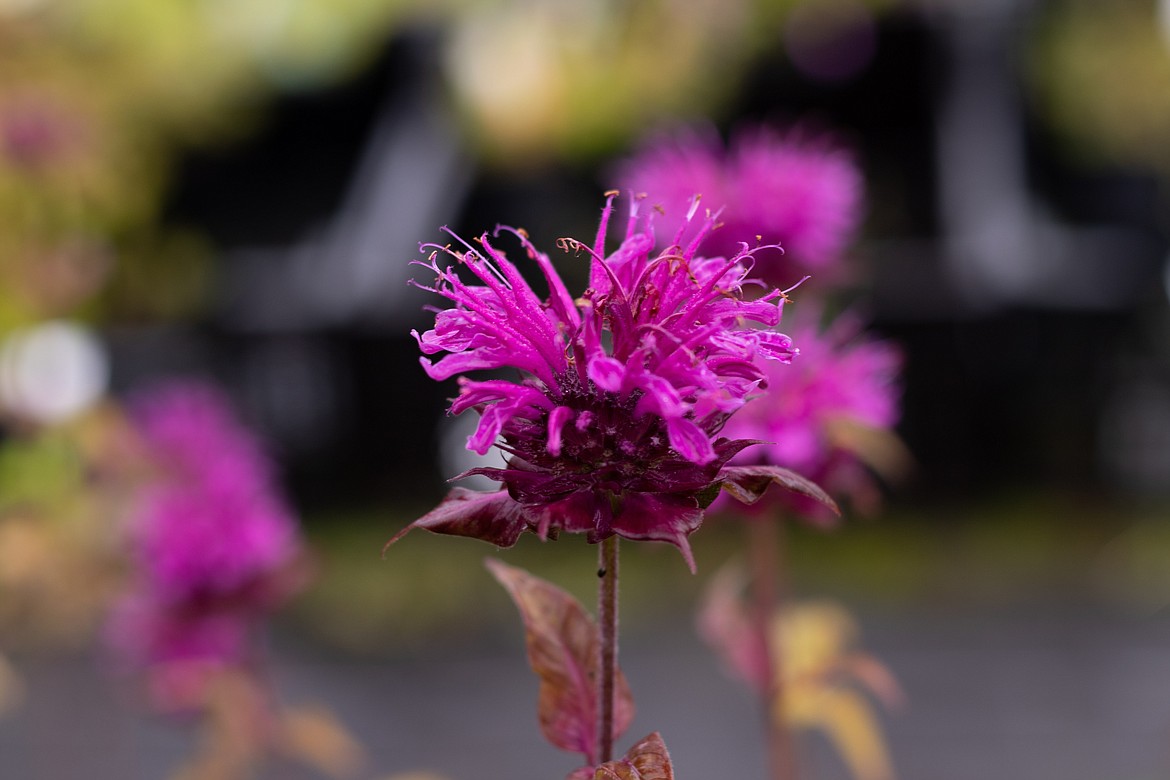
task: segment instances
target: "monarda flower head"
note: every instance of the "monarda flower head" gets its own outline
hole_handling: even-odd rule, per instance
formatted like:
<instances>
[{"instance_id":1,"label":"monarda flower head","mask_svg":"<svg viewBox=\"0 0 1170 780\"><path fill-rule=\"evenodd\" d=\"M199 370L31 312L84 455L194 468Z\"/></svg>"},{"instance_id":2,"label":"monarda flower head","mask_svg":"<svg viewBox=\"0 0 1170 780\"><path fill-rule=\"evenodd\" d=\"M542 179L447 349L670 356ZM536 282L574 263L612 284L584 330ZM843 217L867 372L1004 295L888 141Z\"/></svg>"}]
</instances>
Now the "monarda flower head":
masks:
<instances>
[{"instance_id":1,"label":"monarda flower head","mask_svg":"<svg viewBox=\"0 0 1170 780\"><path fill-rule=\"evenodd\" d=\"M747 128L735 135L726 150L717 136L690 132L650 140L639 154L618 166L617 177L622 186L647 195L649 201L670 210L677 209L698 191L706 201L723 205L720 229L709 232L699 250L710 255L735 252L741 242L773 241L784 246L784 256L772 255L760 261L755 272L769 281L808 273L822 282L841 275L840 262L844 250L859 226L864 195L863 176L851 156L828 141L793 132L785 135L769 128Z\"/></svg>"},{"instance_id":2,"label":"monarda flower head","mask_svg":"<svg viewBox=\"0 0 1170 780\"><path fill-rule=\"evenodd\" d=\"M436 279L427 289L454 304L437 312L434 329L415 336L424 355L447 354L435 361L422 357L422 366L433 379L442 380L474 370L515 369L521 379L459 380L460 391L449 412L479 411L480 422L467 447L482 455L496 445L509 456L505 468L479 468L469 471L501 482L503 490L485 493L456 488L440 506L408 527L479 538L508 547L527 529L547 538L561 530L586 533L594 543L615 534L629 539L666 541L678 546L693 569L687 536L701 524L704 509L721 487L752 501L772 480L832 503L817 487L784 470L726 466L730 458L753 442L719 436L727 419L758 393L766 380L761 362L789 363L795 352L790 338L775 331L786 295L777 289L747 300L744 295L756 253L777 248L743 246L729 258L697 256L696 250L715 222L710 216L682 243L695 220L697 198L668 248L656 253L652 219L633 199L624 240L614 253L605 255L605 239L616 193L609 193L593 247L562 238L560 247L590 259L590 287L577 299L571 295L549 261L520 230L496 229L514 235L547 284L548 297L538 295L486 233L473 245L459 240L459 246L425 245ZM468 284L441 261L451 257L476 280Z\"/></svg>"}]
</instances>

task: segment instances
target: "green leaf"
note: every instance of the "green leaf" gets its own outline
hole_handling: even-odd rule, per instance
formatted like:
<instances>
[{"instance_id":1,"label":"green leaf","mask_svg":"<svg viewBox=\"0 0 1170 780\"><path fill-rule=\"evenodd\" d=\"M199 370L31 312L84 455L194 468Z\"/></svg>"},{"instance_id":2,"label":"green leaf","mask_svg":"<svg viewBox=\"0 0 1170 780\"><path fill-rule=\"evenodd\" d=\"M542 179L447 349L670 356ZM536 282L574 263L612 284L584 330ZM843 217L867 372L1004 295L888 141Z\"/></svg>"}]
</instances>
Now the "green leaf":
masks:
<instances>
[{"instance_id":1,"label":"green leaf","mask_svg":"<svg viewBox=\"0 0 1170 780\"><path fill-rule=\"evenodd\" d=\"M898 704L902 698L900 687L887 669L874 659L853 649L858 629L853 619L843 608L832 602L804 602L790 605L774 624L773 647L777 650L776 671L786 681L783 696L773 702L774 714L796 728L820 730L832 742L857 780L891 780L894 775L880 724L869 702L856 687L865 687L890 704Z\"/></svg>"}]
</instances>

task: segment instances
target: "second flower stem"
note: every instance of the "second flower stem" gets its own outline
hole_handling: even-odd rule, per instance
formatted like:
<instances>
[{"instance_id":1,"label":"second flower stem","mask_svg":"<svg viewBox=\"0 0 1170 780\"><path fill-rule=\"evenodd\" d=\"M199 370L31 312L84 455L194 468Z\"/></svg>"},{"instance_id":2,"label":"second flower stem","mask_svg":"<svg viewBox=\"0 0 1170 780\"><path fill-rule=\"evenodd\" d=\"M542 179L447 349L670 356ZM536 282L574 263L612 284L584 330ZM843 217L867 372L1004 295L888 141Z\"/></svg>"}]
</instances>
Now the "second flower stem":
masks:
<instances>
[{"instance_id":1,"label":"second flower stem","mask_svg":"<svg viewBox=\"0 0 1170 780\"><path fill-rule=\"evenodd\" d=\"M601 542L599 554L599 598L598 615L600 634L598 691L599 695L599 764L612 760L613 746L615 682L617 670L617 608L618 586L618 537L614 534Z\"/></svg>"},{"instance_id":2,"label":"second flower stem","mask_svg":"<svg viewBox=\"0 0 1170 780\"><path fill-rule=\"evenodd\" d=\"M764 661L761 671L764 676L761 682L763 690L762 700L769 768L772 780L795 780L797 773L792 736L784 717L784 697L783 658L772 632L773 621L787 599L786 583L783 517L756 517L748 521L752 593L752 617L760 656Z\"/></svg>"}]
</instances>

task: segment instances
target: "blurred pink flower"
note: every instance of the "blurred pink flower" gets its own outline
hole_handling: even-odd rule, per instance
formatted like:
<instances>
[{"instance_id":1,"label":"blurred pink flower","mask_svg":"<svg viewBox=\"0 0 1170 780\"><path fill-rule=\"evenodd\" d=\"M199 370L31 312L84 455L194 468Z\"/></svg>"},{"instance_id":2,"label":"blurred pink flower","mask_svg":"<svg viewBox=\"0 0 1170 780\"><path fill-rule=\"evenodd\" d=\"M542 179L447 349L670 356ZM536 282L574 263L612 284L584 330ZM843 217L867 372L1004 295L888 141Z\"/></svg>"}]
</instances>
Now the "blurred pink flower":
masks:
<instances>
[{"instance_id":1,"label":"blurred pink flower","mask_svg":"<svg viewBox=\"0 0 1170 780\"><path fill-rule=\"evenodd\" d=\"M0 164L5 163L28 171L39 170L68 159L69 155L84 150L86 129L81 115L72 107L48 94L26 93L1 97L0 104Z\"/></svg>"},{"instance_id":2,"label":"blurred pink flower","mask_svg":"<svg viewBox=\"0 0 1170 780\"><path fill-rule=\"evenodd\" d=\"M264 581L295 558L301 548L296 521L275 490L271 467L251 435L231 415L229 403L208 385L184 384L167 386L140 400L133 409L140 431L163 471L161 479L144 491L140 508L130 527L131 545L149 585L161 600L177 602L206 599L245 599L262 606L266 597Z\"/></svg>"},{"instance_id":3,"label":"blurred pink flower","mask_svg":"<svg viewBox=\"0 0 1170 780\"><path fill-rule=\"evenodd\" d=\"M899 373L902 361L900 351L890 343L863 335L860 322L852 316L840 316L823 329L818 324L819 312L815 310L799 315L792 332L800 347L800 356L782 371L768 370L768 391L729 421L724 431L729 437L758 439L764 442L737 457L737 462L764 462L789 468L819 483L831 493L840 492L862 500L870 484L863 444L869 440L861 432L869 431L887 434L899 419Z\"/></svg>"},{"instance_id":4,"label":"blurred pink flower","mask_svg":"<svg viewBox=\"0 0 1170 780\"><path fill-rule=\"evenodd\" d=\"M149 669L153 675L171 676L177 662L187 669L247 664L254 653L251 631L264 617L290 596L300 584L302 545L295 519L277 494L270 466L252 437L231 415L226 399L210 386L192 383L165 385L142 398L131 408L138 430L157 468L156 479L143 488L127 531L133 585L112 613L107 629L108 644L125 666ZM155 692L170 688L153 684Z\"/></svg>"},{"instance_id":5,"label":"blurred pink flower","mask_svg":"<svg viewBox=\"0 0 1170 780\"><path fill-rule=\"evenodd\" d=\"M806 274L816 274L821 282L842 276L841 260L845 248L859 228L864 198L863 176L850 154L823 138L807 138L795 131L784 135L763 126L739 131L726 149L715 134L693 130L650 140L639 154L617 166L616 178L622 188L646 194L651 204L660 205L670 213L683 207L698 192L708 208L718 212L721 226L706 236L698 250L708 256L733 256L742 244L779 243L784 249L783 256L773 254L757 262L754 273L770 282L787 287Z\"/></svg>"},{"instance_id":6,"label":"blurred pink flower","mask_svg":"<svg viewBox=\"0 0 1170 780\"><path fill-rule=\"evenodd\" d=\"M535 249L522 231L513 231L530 260L538 266L550 291L547 300L538 296L486 233L475 247L456 238L463 248L435 245L428 266L437 276L429 291L451 300L453 307L437 311L434 330L415 335L424 354L449 353L435 362L422 357L423 368L437 381L475 370L514 369L522 379L460 380L460 393L449 411L477 410L482 418L467 447L483 455L494 445L511 455L506 468L477 468L467 474L483 474L504 484L506 491L483 493L457 489L437 509L409 526L479 538L508 547L527 529L546 537L558 531L585 532L592 542L612 536L674 543L694 567L686 537L702 523L705 495L743 476L724 464L749 443L719 436L726 420L760 390L764 362L783 366L794 354L789 338L771 329L779 323L784 294L775 288L752 300L742 295L757 251L771 247L742 247L728 259L700 257L696 249L713 225L709 219L695 225L691 208L667 250L654 252L653 215L633 200L623 243L606 257L605 236L615 196L609 195L592 249L573 239L561 239L562 248L587 255L591 263L590 287L577 299L571 295L545 255ZM470 285L438 260L445 254L478 279ZM754 483L771 478L753 473Z\"/></svg>"}]
</instances>

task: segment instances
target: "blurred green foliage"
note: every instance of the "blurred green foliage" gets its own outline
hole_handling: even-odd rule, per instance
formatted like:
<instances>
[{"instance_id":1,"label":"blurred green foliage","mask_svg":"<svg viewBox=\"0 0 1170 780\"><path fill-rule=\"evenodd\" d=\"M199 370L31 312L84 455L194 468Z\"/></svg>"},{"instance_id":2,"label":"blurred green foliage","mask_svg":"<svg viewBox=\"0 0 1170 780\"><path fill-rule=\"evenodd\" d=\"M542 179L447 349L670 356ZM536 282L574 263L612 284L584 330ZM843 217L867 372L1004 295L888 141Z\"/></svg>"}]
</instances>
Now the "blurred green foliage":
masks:
<instances>
[{"instance_id":1,"label":"blurred green foliage","mask_svg":"<svg viewBox=\"0 0 1170 780\"><path fill-rule=\"evenodd\" d=\"M789 580L794 598L830 596L851 604L893 609L921 606L1019 605L1097 599L1121 609L1152 601L1170 606L1170 568L1148 565L1135 570L1130 556L1118 556L1115 548L1137 529L1161 529L1156 553L1139 544L1136 555L1165 563L1170 549L1170 528L1164 507L1127 507L1038 494L1002 497L975 505L892 510L879 520L849 520L836 530L824 532L798 523L788 525ZM528 534L512 549L497 551L479 541L414 532L379 556L384 541L414 517L312 517L309 532L318 550L323 574L293 610L295 623L324 644L363 654L377 654L453 638L485 637L515 624L511 603L483 568L482 561L491 555L561 585L592 609L596 598L597 548L573 534L545 544ZM675 550L665 545L626 543L622 545L622 617L633 625L654 626L657 621L687 619L706 580L728 559L742 552L744 530L735 519L712 517L691 538L700 571L693 577Z\"/></svg>"},{"instance_id":2,"label":"blurred green foliage","mask_svg":"<svg viewBox=\"0 0 1170 780\"><path fill-rule=\"evenodd\" d=\"M1055 133L1081 158L1092 163L1155 168L1164 175L1170 175L1170 86L1170 23L1159 23L1157 3L1152 0L1062 0L1047 4L1028 53L1029 76L1040 106Z\"/></svg>"}]
</instances>

